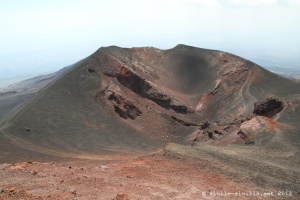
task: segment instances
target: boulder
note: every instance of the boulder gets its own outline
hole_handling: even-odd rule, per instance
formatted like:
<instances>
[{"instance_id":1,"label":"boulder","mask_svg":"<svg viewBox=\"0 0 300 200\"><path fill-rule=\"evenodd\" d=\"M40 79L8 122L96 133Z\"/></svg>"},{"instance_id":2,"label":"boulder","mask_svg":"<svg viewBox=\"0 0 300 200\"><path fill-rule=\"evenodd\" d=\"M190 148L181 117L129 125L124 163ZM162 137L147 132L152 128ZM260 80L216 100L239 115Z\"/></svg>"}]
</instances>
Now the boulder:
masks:
<instances>
[{"instance_id":1,"label":"boulder","mask_svg":"<svg viewBox=\"0 0 300 200\"><path fill-rule=\"evenodd\" d=\"M253 114L261 116L265 116L270 118L279 112L283 109L284 104L282 101L275 97L269 97L262 99L262 100L255 103L254 106Z\"/></svg>"}]
</instances>

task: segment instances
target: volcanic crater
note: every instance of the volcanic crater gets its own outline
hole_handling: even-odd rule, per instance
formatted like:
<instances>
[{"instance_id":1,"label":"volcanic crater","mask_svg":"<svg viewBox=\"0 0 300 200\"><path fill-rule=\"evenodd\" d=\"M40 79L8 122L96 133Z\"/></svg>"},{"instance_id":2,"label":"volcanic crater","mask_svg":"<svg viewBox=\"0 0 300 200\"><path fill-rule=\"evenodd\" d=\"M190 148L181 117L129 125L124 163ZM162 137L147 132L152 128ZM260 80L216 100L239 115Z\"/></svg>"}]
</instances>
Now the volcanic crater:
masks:
<instances>
[{"instance_id":1,"label":"volcanic crater","mask_svg":"<svg viewBox=\"0 0 300 200\"><path fill-rule=\"evenodd\" d=\"M152 47L134 48L102 47L90 56L80 61L62 75L38 92L15 111L5 116L5 120L0 130L0 163L13 163L27 161L61 163L87 161L92 163L99 162L127 162L131 159L147 159L147 166L152 161L147 155L156 155L155 162L160 159L167 163L171 159L189 160L207 171L210 167L213 174L219 174L249 183L261 188L268 187L276 189L288 188L294 192L294 197L300 194L299 148L300 94L299 82L292 81L270 72L250 61L226 52L204 49L183 45L178 45L171 49L163 50ZM177 196L165 193L165 197L172 198ZM133 191L129 196L137 199ZM180 164L180 170L185 168Z\"/></svg>"}]
</instances>

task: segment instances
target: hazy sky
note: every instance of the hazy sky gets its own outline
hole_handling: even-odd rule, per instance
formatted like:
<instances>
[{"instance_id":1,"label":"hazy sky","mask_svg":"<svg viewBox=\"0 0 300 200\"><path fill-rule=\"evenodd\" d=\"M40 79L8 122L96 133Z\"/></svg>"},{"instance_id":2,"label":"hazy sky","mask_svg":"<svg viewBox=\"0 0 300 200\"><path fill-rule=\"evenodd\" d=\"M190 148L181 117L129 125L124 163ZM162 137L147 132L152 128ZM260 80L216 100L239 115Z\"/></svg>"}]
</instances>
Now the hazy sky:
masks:
<instances>
[{"instance_id":1,"label":"hazy sky","mask_svg":"<svg viewBox=\"0 0 300 200\"><path fill-rule=\"evenodd\" d=\"M245 57L261 65L285 67L300 67L300 0L122 0L42 0L0 0L0 83L13 78L54 71L88 56L102 46L116 45L123 47L152 46L164 49L172 48L180 43L205 48L223 50Z\"/></svg>"}]
</instances>

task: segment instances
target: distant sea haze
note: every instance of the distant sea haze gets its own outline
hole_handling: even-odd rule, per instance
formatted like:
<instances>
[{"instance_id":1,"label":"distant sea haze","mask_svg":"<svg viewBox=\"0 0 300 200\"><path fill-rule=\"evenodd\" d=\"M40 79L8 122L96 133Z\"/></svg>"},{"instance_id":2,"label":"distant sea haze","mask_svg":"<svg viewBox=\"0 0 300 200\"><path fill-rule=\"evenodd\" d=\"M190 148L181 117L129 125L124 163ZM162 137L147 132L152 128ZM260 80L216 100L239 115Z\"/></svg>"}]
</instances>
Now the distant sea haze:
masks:
<instances>
[{"instance_id":1,"label":"distant sea haze","mask_svg":"<svg viewBox=\"0 0 300 200\"><path fill-rule=\"evenodd\" d=\"M3 80L3 77L1 77L0 82L0 90L2 90L9 86L13 84L21 81L24 80L35 77L40 75L42 74L34 74L30 75L24 76L19 76L8 78L4 78Z\"/></svg>"},{"instance_id":2,"label":"distant sea haze","mask_svg":"<svg viewBox=\"0 0 300 200\"><path fill-rule=\"evenodd\" d=\"M14 83L30 78L41 75L52 73L57 71L65 67L73 64L89 55L93 53L97 48L82 48L76 47L78 48L66 49L63 48L59 49L55 49L36 51L23 52L17 53L13 53L5 55L4 54L0 55L0 87L6 87Z\"/></svg>"}]
</instances>

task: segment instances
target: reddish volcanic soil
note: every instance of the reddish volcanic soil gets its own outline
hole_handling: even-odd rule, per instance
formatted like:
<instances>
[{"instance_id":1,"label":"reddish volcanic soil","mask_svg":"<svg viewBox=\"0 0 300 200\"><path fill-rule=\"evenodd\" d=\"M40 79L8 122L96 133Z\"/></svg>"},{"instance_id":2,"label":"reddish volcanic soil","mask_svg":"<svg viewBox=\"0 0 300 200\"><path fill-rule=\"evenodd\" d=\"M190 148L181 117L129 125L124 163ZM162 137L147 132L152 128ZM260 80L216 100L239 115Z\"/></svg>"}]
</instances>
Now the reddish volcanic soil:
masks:
<instances>
[{"instance_id":1,"label":"reddish volcanic soil","mask_svg":"<svg viewBox=\"0 0 300 200\"><path fill-rule=\"evenodd\" d=\"M162 151L157 153L133 159L128 161L108 162L102 161L98 162L86 161L80 161L61 163L40 163L34 162L20 163L12 165L8 164L4 164L0 165L0 199L267 199L271 197L266 194L266 196L251 196L250 191L260 192L261 195L264 192L278 192L269 188L261 188L240 179L232 179L225 175L220 171L216 171L201 167L198 163L190 159L186 159L164 155ZM236 192L238 194L228 194ZM241 194L244 192L249 192L246 194Z\"/></svg>"}]
</instances>

